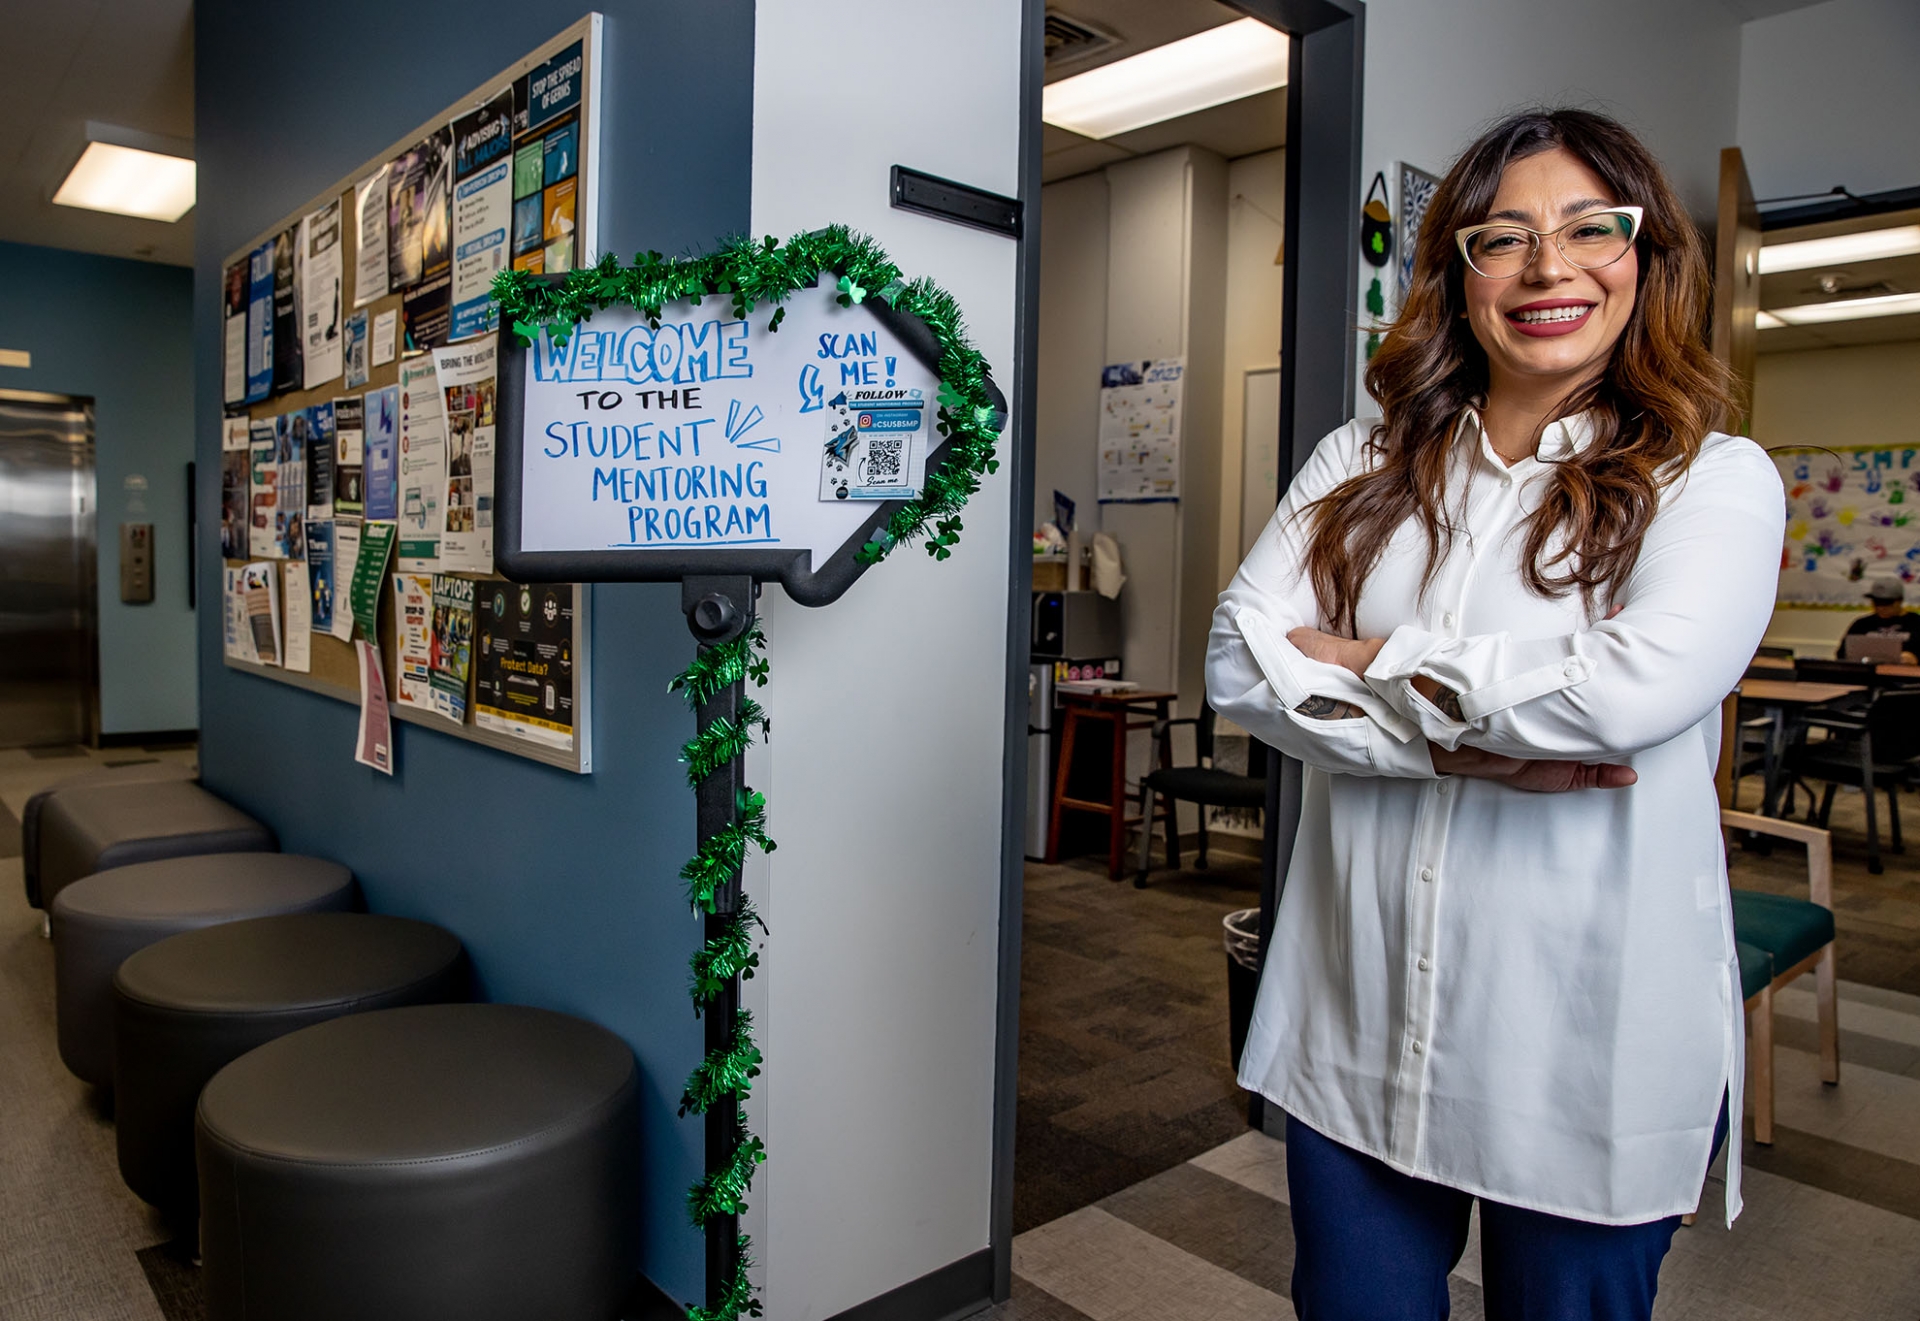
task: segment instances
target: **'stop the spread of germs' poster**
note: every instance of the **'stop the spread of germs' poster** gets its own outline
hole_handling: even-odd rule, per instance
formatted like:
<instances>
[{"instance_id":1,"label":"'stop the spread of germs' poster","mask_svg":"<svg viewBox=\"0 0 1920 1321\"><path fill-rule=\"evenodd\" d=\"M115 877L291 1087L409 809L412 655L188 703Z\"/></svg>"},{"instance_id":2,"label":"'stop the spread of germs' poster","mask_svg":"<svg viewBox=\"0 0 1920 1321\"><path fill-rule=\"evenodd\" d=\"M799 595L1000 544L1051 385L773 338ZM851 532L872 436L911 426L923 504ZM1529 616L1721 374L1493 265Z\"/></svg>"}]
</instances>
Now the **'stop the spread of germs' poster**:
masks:
<instances>
[{"instance_id":1,"label":"'stop the spread of germs' poster","mask_svg":"<svg viewBox=\"0 0 1920 1321\"><path fill-rule=\"evenodd\" d=\"M1867 581L1890 576L1911 584L1920 573L1920 446L1827 448L1785 448L1771 451L1786 490L1788 508L1777 604L1859 609Z\"/></svg>"}]
</instances>

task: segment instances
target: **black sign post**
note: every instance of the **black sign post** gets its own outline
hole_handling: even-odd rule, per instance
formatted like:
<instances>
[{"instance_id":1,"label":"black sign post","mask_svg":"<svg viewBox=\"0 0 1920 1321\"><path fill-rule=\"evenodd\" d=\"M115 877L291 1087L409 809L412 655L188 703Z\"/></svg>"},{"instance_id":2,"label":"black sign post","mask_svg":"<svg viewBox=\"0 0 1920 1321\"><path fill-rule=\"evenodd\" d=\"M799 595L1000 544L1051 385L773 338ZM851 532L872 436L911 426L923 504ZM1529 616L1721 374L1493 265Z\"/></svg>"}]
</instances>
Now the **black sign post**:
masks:
<instances>
[{"instance_id":1,"label":"black sign post","mask_svg":"<svg viewBox=\"0 0 1920 1321\"><path fill-rule=\"evenodd\" d=\"M547 327L531 345L517 344L509 316L503 316L496 479L496 564L509 579L526 582L679 581L687 623L704 658L718 648L739 648L752 627L761 583L777 582L802 605L828 605L849 589L875 558L864 553L958 445L940 376L944 345L927 323L882 298L841 296L822 284L789 292L778 316L729 317L712 297L653 309L606 307L559 338ZM718 856L717 841L751 827L742 756L735 754L695 781L699 857ZM705 1216L709 1316L738 1316L742 1259L737 1210ZM759 1156L759 1143L740 1130L744 1078L726 1100L704 1104L708 1179ZM734 973L703 1003L706 1059L725 1060L739 1046L739 975ZM726 686L697 692L696 734L732 733L753 713L738 665ZM743 904L737 848L714 886L704 925L709 951L738 933ZM975 433L1005 425L1005 397L982 373L966 414Z\"/></svg>"}]
</instances>

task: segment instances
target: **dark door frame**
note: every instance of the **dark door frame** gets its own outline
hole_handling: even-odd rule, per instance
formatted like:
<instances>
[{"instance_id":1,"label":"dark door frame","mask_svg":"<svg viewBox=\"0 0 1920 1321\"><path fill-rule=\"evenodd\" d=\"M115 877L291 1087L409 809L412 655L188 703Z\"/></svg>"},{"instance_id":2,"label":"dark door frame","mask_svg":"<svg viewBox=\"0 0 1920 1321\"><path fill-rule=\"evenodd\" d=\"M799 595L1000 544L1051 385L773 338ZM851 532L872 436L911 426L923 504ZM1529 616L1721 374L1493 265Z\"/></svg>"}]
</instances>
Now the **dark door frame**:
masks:
<instances>
[{"instance_id":1,"label":"dark door frame","mask_svg":"<svg viewBox=\"0 0 1920 1321\"><path fill-rule=\"evenodd\" d=\"M1225 0L1232 6L1290 35L1285 178L1280 447L1289 475L1298 471L1320 439L1352 417L1355 382L1365 9L1363 0ZM1008 556L1013 589L1009 600L997 1025L989 1243L994 1301L1010 1295L1024 850L1031 557L1027 512L1032 506L1038 340L1044 0L1023 0L1020 184L1023 217L1018 261ZM1263 949L1299 816L1301 767L1271 753L1262 876Z\"/></svg>"}]
</instances>

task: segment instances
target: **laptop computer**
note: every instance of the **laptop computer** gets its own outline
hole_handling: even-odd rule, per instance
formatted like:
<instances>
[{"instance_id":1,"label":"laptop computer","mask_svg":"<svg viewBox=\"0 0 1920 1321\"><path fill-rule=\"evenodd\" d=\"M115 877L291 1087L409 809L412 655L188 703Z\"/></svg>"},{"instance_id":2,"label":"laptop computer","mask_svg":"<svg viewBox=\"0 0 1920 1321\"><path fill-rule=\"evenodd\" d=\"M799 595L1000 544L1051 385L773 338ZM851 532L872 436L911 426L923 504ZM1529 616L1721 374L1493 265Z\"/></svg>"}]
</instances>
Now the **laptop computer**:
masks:
<instances>
[{"instance_id":1,"label":"laptop computer","mask_svg":"<svg viewBox=\"0 0 1920 1321\"><path fill-rule=\"evenodd\" d=\"M1846 636L1843 641L1843 655L1846 660L1885 664L1898 663L1902 650L1902 638L1896 635L1857 634Z\"/></svg>"}]
</instances>

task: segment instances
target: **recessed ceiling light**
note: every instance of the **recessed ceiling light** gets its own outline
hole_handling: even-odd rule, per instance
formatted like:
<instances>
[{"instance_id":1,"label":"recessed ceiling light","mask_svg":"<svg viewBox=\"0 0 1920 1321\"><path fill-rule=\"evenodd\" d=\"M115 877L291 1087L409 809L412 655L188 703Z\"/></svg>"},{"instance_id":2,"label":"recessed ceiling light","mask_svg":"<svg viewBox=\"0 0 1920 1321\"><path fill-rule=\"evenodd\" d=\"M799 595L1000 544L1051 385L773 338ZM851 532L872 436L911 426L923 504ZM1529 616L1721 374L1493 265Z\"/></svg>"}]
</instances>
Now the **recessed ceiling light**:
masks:
<instances>
[{"instance_id":1,"label":"recessed ceiling light","mask_svg":"<svg viewBox=\"0 0 1920 1321\"><path fill-rule=\"evenodd\" d=\"M52 199L54 204L174 223L195 205L196 170L195 161L184 155L156 151L110 139L141 136L88 124L88 144Z\"/></svg>"},{"instance_id":2,"label":"recessed ceiling light","mask_svg":"<svg viewBox=\"0 0 1920 1321\"><path fill-rule=\"evenodd\" d=\"M1884 316L1920 313L1920 293L1902 293L1770 309L1771 316L1778 322L1789 325L1803 325Z\"/></svg>"},{"instance_id":3,"label":"recessed ceiling light","mask_svg":"<svg viewBox=\"0 0 1920 1321\"><path fill-rule=\"evenodd\" d=\"M1101 139L1286 85L1288 69L1288 39L1285 34L1253 18L1244 18L1047 85L1043 93L1044 121L1090 138Z\"/></svg>"},{"instance_id":4,"label":"recessed ceiling light","mask_svg":"<svg viewBox=\"0 0 1920 1321\"><path fill-rule=\"evenodd\" d=\"M1822 238L1763 246L1759 253L1759 272L1765 274L1920 254L1920 225L1907 225Z\"/></svg>"}]
</instances>

